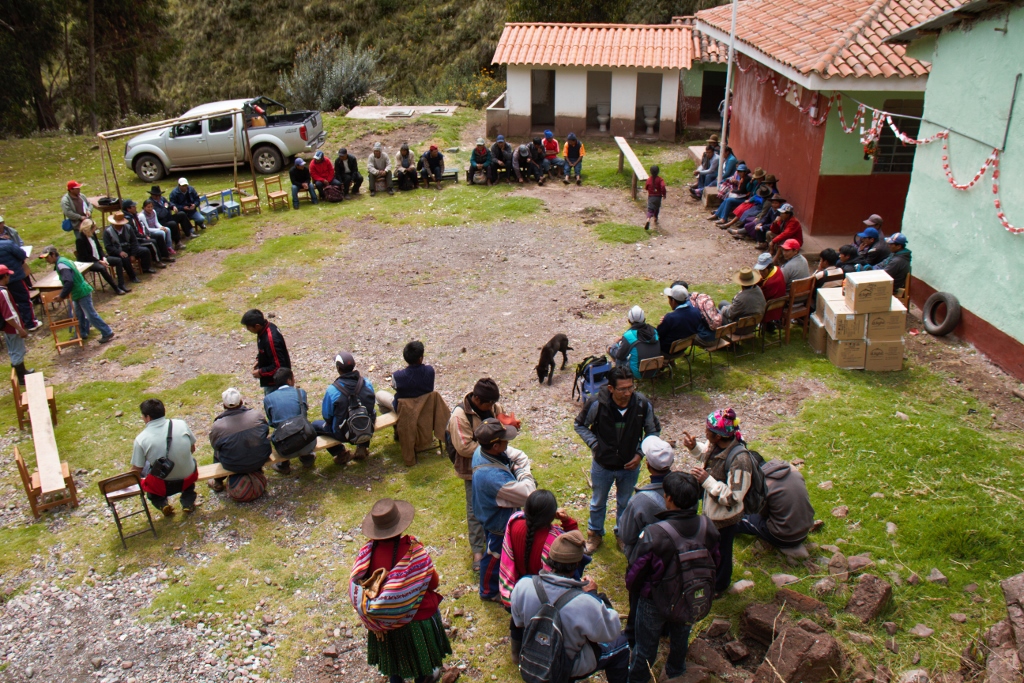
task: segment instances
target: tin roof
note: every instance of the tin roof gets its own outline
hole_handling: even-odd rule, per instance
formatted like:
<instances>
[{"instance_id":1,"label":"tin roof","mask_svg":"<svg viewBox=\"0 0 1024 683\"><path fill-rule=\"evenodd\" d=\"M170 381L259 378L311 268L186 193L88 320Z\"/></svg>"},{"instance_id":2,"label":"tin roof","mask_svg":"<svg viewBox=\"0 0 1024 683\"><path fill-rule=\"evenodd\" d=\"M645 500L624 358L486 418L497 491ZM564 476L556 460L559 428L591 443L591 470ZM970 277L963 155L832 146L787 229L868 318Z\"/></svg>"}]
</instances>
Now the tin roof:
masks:
<instances>
[{"instance_id":1,"label":"tin roof","mask_svg":"<svg viewBox=\"0 0 1024 683\"><path fill-rule=\"evenodd\" d=\"M493 64L626 67L665 69L685 69L690 67L694 56L692 27L677 24L655 25L545 23L506 23L492 60Z\"/></svg>"}]
</instances>

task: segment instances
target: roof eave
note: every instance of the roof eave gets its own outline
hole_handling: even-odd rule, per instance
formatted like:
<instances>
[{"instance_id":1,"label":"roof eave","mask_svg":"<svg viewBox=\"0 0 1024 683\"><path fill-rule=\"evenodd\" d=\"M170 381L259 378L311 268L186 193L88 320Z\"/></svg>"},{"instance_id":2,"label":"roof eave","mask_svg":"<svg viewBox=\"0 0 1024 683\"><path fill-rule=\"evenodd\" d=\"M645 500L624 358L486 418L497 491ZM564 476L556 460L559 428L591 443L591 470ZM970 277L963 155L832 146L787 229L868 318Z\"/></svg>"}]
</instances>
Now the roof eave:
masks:
<instances>
[{"instance_id":1,"label":"roof eave","mask_svg":"<svg viewBox=\"0 0 1024 683\"><path fill-rule=\"evenodd\" d=\"M794 68L779 61L743 41L737 40L735 44L735 50L745 55L806 89L817 91L835 91L842 90L865 91L884 91L922 92L926 89L927 75L902 78L898 77L837 77L825 78L816 72L804 74ZM730 41L728 33L708 24L698 17L693 28L727 45Z\"/></svg>"}]
</instances>

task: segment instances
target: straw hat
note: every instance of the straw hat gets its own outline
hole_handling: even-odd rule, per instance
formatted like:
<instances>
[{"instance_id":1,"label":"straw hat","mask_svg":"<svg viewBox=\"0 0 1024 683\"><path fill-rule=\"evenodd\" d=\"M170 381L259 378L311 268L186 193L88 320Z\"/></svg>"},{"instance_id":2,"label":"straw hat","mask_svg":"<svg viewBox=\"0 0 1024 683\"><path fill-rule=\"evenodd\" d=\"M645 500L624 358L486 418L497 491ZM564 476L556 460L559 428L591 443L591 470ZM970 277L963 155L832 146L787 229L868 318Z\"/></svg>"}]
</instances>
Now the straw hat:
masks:
<instances>
[{"instance_id":1,"label":"straw hat","mask_svg":"<svg viewBox=\"0 0 1024 683\"><path fill-rule=\"evenodd\" d=\"M362 531L365 536L373 540L385 540L399 535L411 525L414 517L414 509L412 504L404 501L386 498L378 501L374 504L370 512L364 519L362 525Z\"/></svg>"},{"instance_id":2,"label":"straw hat","mask_svg":"<svg viewBox=\"0 0 1024 683\"><path fill-rule=\"evenodd\" d=\"M125 217L123 212L119 211L111 214L108 218L108 222L113 225L125 225L129 222Z\"/></svg>"},{"instance_id":3,"label":"straw hat","mask_svg":"<svg viewBox=\"0 0 1024 683\"><path fill-rule=\"evenodd\" d=\"M737 284L744 287L756 285L761 279L760 273L748 267L743 267L735 275L734 273L732 280Z\"/></svg>"}]
</instances>

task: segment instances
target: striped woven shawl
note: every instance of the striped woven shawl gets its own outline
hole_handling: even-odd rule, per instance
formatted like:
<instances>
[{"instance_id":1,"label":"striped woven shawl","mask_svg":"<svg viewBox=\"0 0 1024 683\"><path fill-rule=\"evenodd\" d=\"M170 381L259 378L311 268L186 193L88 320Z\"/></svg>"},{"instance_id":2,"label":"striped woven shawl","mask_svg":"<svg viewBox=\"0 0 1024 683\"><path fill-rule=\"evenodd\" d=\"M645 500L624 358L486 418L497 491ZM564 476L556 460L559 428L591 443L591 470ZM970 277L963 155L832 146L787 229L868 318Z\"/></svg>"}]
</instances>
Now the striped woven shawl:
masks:
<instances>
[{"instance_id":1,"label":"striped woven shawl","mask_svg":"<svg viewBox=\"0 0 1024 683\"><path fill-rule=\"evenodd\" d=\"M359 582L369 577L373 546L373 542L369 542L360 549L350 576L350 600L357 614L368 630L379 634L400 628L412 621L420 605L435 571L432 561L424 546L410 535L410 549L390 571L378 595L371 597Z\"/></svg>"}]
</instances>

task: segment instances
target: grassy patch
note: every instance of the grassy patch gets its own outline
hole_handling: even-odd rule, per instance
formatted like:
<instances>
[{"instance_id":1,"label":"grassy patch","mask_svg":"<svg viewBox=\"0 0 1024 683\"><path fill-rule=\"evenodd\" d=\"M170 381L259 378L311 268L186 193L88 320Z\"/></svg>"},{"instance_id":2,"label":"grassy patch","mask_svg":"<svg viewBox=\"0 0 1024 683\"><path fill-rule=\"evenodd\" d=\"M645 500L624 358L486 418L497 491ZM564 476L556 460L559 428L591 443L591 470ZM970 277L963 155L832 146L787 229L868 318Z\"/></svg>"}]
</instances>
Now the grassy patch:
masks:
<instances>
[{"instance_id":1,"label":"grassy patch","mask_svg":"<svg viewBox=\"0 0 1024 683\"><path fill-rule=\"evenodd\" d=\"M172 295L162 297L145 305L142 309L144 313L155 313L164 312L182 304L186 301L186 295Z\"/></svg>"},{"instance_id":2,"label":"grassy patch","mask_svg":"<svg viewBox=\"0 0 1024 683\"><path fill-rule=\"evenodd\" d=\"M237 319L241 316L228 309L223 301L206 301L184 308L180 313L181 317L186 321L202 323L208 327L217 330L224 331L237 327Z\"/></svg>"},{"instance_id":3,"label":"grassy patch","mask_svg":"<svg viewBox=\"0 0 1024 683\"><path fill-rule=\"evenodd\" d=\"M239 270L226 270L205 283L206 287L219 292L234 290L247 279L247 274Z\"/></svg>"},{"instance_id":4,"label":"grassy patch","mask_svg":"<svg viewBox=\"0 0 1024 683\"><path fill-rule=\"evenodd\" d=\"M650 238L650 230L644 230L642 226L633 225L610 222L605 222L592 226L601 241L609 242L630 244L646 240Z\"/></svg>"},{"instance_id":5,"label":"grassy patch","mask_svg":"<svg viewBox=\"0 0 1024 683\"><path fill-rule=\"evenodd\" d=\"M299 300L312 293L310 283L306 281L294 279L290 279L275 284L265 289L258 293L254 300L254 306L267 305L279 301L286 301Z\"/></svg>"},{"instance_id":6,"label":"grassy patch","mask_svg":"<svg viewBox=\"0 0 1024 683\"><path fill-rule=\"evenodd\" d=\"M110 361L115 361L124 366L131 366L146 363L154 357L155 353L151 346L144 346L130 350L124 345L117 345L107 349L100 357Z\"/></svg>"}]
</instances>

